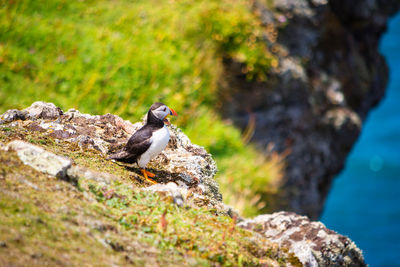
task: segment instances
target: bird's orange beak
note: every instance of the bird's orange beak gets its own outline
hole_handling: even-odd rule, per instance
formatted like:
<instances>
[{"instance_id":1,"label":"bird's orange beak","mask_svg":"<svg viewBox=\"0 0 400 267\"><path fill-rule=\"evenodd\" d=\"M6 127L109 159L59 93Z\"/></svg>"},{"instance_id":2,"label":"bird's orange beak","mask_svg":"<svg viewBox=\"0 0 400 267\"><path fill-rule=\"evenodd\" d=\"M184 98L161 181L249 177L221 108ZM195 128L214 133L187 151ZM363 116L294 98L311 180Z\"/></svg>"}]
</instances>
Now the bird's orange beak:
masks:
<instances>
[{"instance_id":1,"label":"bird's orange beak","mask_svg":"<svg viewBox=\"0 0 400 267\"><path fill-rule=\"evenodd\" d=\"M175 116L178 116L176 112L176 111L171 108L169 108L170 112L169 116L170 115ZM165 124L170 125L170 123L166 117L165 117L163 121L164 121Z\"/></svg>"},{"instance_id":2,"label":"bird's orange beak","mask_svg":"<svg viewBox=\"0 0 400 267\"><path fill-rule=\"evenodd\" d=\"M178 115L175 110L172 109L172 108L168 108L170 109L170 115L177 116L178 116Z\"/></svg>"}]
</instances>

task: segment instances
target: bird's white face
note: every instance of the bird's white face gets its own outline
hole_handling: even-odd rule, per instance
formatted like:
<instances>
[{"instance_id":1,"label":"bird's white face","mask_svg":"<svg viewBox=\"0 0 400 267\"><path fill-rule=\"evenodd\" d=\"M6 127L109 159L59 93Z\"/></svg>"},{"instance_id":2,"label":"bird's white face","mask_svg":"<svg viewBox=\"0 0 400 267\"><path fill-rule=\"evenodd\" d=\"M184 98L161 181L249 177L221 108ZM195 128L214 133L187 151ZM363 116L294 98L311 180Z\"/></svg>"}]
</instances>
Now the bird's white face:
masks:
<instances>
[{"instance_id":1,"label":"bird's white face","mask_svg":"<svg viewBox=\"0 0 400 267\"><path fill-rule=\"evenodd\" d=\"M163 105L154 110L152 110L152 112L158 119L163 120L165 119L167 115L172 114L171 110L165 105Z\"/></svg>"}]
</instances>

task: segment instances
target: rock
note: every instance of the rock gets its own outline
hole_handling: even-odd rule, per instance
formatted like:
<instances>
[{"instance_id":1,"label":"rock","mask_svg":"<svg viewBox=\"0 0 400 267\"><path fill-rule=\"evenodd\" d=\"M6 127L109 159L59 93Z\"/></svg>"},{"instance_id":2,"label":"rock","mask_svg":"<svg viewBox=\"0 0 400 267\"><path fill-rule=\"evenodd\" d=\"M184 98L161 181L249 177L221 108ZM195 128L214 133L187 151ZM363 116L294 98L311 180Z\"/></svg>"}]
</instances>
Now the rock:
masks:
<instances>
[{"instance_id":1,"label":"rock","mask_svg":"<svg viewBox=\"0 0 400 267\"><path fill-rule=\"evenodd\" d=\"M46 151L42 148L19 140L15 140L7 144L6 150L14 150L17 154L20 159L24 164L28 165L41 172L43 172L62 179L68 179L66 174L67 170L72 164L71 160L54 154L50 152Z\"/></svg>"},{"instance_id":2,"label":"rock","mask_svg":"<svg viewBox=\"0 0 400 267\"><path fill-rule=\"evenodd\" d=\"M195 185L201 190L203 194L208 196L212 199L214 199L218 202L222 201L222 196L219 191L219 187L217 183L214 179L214 177L217 171L217 167L215 162L210 154L208 154L204 148L191 143L188 137L179 129L172 125L169 127L171 135L171 139L167 149L162 152L162 155L159 156L154 160L163 162L163 159L169 163L164 165L164 170L170 173L172 177L178 178L186 184L189 185Z\"/></svg>"},{"instance_id":3,"label":"rock","mask_svg":"<svg viewBox=\"0 0 400 267\"><path fill-rule=\"evenodd\" d=\"M2 124L10 122L17 120L25 120L26 118L26 112L15 109L12 109L7 111L0 116L0 124Z\"/></svg>"},{"instance_id":4,"label":"rock","mask_svg":"<svg viewBox=\"0 0 400 267\"><path fill-rule=\"evenodd\" d=\"M102 185L106 185L110 184L111 181L114 181L118 179L118 177L108 173L94 171L90 169L81 166L75 165L68 168L67 173L68 178L75 183L77 183L80 178L83 178L87 180L91 180L96 182L97 184Z\"/></svg>"},{"instance_id":5,"label":"rock","mask_svg":"<svg viewBox=\"0 0 400 267\"><path fill-rule=\"evenodd\" d=\"M125 144L132 134L142 126L144 122L132 123L113 114L97 115L84 114L75 109L71 109L64 113L60 108L51 103L35 102L28 108L22 111L14 110L5 112L5 114L27 114L23 125L27 130L38 131L51 137L64 142L76 143L82 149L94 149L101 152L106 159L107 154L120 148ZM148 164L148 168L156 174L157 181L164 183L174 181L185 190L189 189L193 190L203 197L203 202L213 206L220 206L222 199L217 182L213 179L217 170L216 163L204 148L191 143L188 137L177 127L170 124L169 128L171 136L170 143L162 153ZM105 183L112 178L94 174L90 174L89 170L85 170L74 166L68 172L68 176L75 182L80 176L89 179L96 179L100 182ZM8 123L17 120L20 116L8 116Z\"/></svg>"},{"instance_id":6,"label":"rock","mask_svg":"<svg viewBox=\"0 0 400 267\"><path fill-rule=\"evenodd\" d=\"M188 192L188 190L182 187L178 187L175 183L171 182L170 182L166 184L156 184L152 186L144 188L144 191L149 191L156 192L162 195L169 197L171 197L173 202L178 206L182 207L184 203L184 199L183 195L184 195L186 199Z\"/></svg>"},{"instance_id":7,"label":"rock","mask_svg":"<svg viewBox=\"0 0 400 267\"><path fill-rule=\"evenodd\" d=\"M179 206L188 205L192 203L199 207L205 207L215 209L217 213L227 215L233 218L234 217L239 220L242 220L237 211L236 211L231 207L221 202L215 200L204 195L204 191L199 188L190 188L184 185L178 185L174 182L170 182L166 184L157 184L147 187L143 188L143 191L149 191L157 193L164 197L171 198L172 202Z\"/></svg>"},{"instance_id":8,"label":"rock","mask_svg":"<svg viewBox=\"0 0 400 267\"><path fill-rule=\"evenodd\" d=\"M383 97L387 82L388 72L384 59L378 49L379 39L386 28L388 17L400 9L400 1L392 0L373 1L315 0L277 0L271 3L272 9L267 8L261 1L255 1L255 8L263 21L270 27L275 27L278 34L276 42L268 44L277 48L274 54L279 60L279 65L268 72L266 81L248 81L243 74L241 65L231 60L225 60L226 87L220 95L226 97L221 112L225 118L232 121L244 131L254 118L255 129L251 141L256 144L259 150L265 152L267 157L270 153L289 154L285 159L285 169L276 206L272 210L288 210L307 215L314 219L319 217L333 178L343 167L345 159L358 137L367 114ZM266 201L270 198L266 195L261 197Z\"/></svg>"},{"instance_id":9,"label":"rock","mask_svg":"<svg viewBox=\"0 0 400 267\"><path fill-rule=\"evenodd\" d=\"M55 119L61 116L62 114L62 110L58 107L57 107L52 103L47 103L40 101L36 101L38 102L35 102L29 107L24 110L25 113L26 111L26 117L32 120L41 119Z\"/></svg>"},{"instance_id":10,"label":"rock","mask_svg":"<svg viewBox=\"0 0 400 267\"><path fill-rule=\"evenodd\" d=\"M271 214L257 216L253 219L248 219L239 223L238 226L260 233L269 240L275 242L284 247L288 247L290 252L293 252L305 266L335 266L339 267L346 266L367 266L364 261L361 250L348 238L328 229L320 222L312 222L307 217L298 215L290 212L279 212Z\"/></svg>"}]
</instances>

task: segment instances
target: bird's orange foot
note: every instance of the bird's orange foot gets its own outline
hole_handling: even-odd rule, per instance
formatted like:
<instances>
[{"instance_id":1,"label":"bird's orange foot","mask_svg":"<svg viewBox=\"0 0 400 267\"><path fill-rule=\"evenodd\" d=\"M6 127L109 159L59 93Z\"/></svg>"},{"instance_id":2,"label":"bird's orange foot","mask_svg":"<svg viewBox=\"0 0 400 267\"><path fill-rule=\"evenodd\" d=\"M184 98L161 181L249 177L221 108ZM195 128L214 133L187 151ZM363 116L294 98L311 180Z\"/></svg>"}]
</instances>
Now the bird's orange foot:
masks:
<instances>
[{"instance_id":1,"label":"bird's orange foot","mask_svg":"<svg viewBox=\"0 0 400 267\"><path fill-rule=\"evenodd\" d=\"M146 173L148 177L155 177L155 174L152 173L146 170L144 170Z\"/></svg>"},{"instance_id":2,"label":"bird's orange foot","mask_svg":"<svg viewBox=\"0 0 400 267\"><path fill-rule=\"evenodd\" d=\"M155 174L152 173L147 171L144 169L140 170L142 171L142 173L146 180L153 184L157 184L157 182L149 178L149 176L151 177L155 177Z\"/></svg>"}]
</instances>

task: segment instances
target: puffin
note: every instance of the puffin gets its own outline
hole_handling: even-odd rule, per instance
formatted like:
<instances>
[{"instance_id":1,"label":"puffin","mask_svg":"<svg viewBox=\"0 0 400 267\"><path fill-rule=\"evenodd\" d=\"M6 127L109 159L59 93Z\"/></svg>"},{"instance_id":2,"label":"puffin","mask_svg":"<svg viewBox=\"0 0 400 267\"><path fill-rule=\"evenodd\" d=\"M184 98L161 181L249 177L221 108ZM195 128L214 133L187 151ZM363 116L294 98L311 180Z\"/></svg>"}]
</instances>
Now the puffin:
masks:
<instances>
[{"instance_id":1,"label":"puffin","mask_svg":"<svg viewBox=\"0 0 400 267\"><path fill-rule=\"evenodd\" d=\"M158 155L161 151L165 149L170 139L170 134L166 124L170 124L166 118L168 115L177 116L177 113L171 108L162 103L156 101L150 108L147 114L147 120L144 126L142 127L132 135L125 146L119 151L109 156L108 159L109 159L125 163L136 163L141 169L141 171L146 180L155 185L157 182L148 177L154 177L156 175L146 170L146 166L149 161Z\"/></svg>"}]
</instances>

